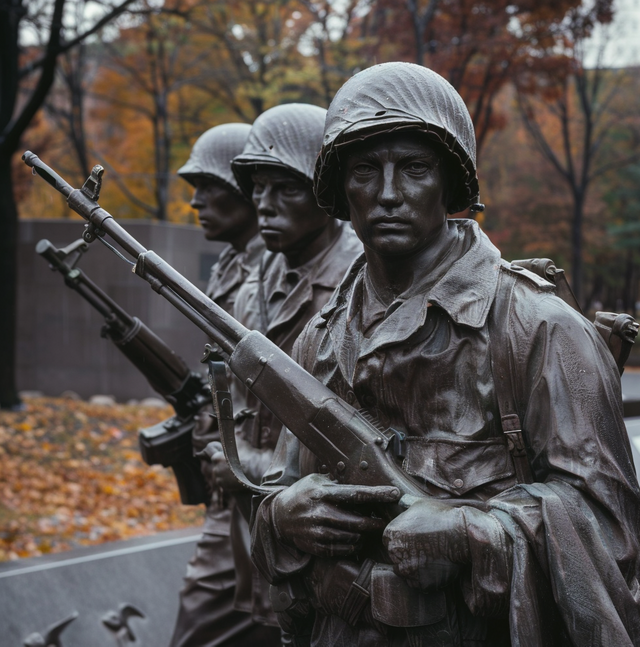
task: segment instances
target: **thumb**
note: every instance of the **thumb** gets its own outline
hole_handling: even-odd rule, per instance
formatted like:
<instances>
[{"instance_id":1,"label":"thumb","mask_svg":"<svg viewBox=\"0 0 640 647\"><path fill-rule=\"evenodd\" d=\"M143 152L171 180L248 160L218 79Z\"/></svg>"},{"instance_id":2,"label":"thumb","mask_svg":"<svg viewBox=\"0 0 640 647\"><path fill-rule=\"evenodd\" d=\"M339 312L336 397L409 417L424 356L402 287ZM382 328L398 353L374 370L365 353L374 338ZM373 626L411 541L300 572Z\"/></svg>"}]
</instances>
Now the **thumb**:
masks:
<instances>
[{"instance_id":1,"label":"thumb","mask_svg":"<svg viewBox=\"0 0 640 647\"><path fill-rule=\"evenodd\" d=\"M204 459L210 461L215 454L223 451L221 443L218 441L215 441L208 443L206 447L201 451L195 454L196 457Z\"/></svg>"}]
</instances>

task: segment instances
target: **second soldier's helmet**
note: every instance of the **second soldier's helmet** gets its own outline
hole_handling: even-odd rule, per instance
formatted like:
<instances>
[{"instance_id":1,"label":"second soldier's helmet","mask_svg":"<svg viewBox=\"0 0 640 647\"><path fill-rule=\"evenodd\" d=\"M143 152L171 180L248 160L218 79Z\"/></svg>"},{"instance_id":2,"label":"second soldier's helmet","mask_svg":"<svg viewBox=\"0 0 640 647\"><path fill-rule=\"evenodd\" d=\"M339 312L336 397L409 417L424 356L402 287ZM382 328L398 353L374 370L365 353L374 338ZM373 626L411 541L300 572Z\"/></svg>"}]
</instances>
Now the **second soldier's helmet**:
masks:
<instances>
[{"instance_id":1,"label":"second soldier's helmet","mask_svg":"<svg viewBox=\"0 0 640 647\"><path fill-rule=\"evenodd\" d=\"M428 68L409 63L394 62L374 66L355 75L344 84L335 96L328 110L322 149L316 165L315 178L315 191L318 202L331 216L346 220L350 219L340 189L342 178L340 167L340 152L345 146L378 134L410 129L420 131L433 141L445 157L450 174L446 179L456 187L448 193L447 209L449 213L457 213L474 204L478 200L479 189L476 168L476 145L474 128L466 105L456 90L442 77Z\"/></svg>"},{"instance_id":2,"label":"second soldier's helmet","mask_svg":"<svg viewBox=\"0 0 640 647\"><path fill-rule=\"evenodd\" d=\"M251 125L240 123L229 123L210 128L198 138L193 147L188 161L177 171L178 175L192 184L197 177L204 177L217 180L238 193L242 193L231 170L231 160L243 150L251 129Z\"/></svg>"},{"instance_id":3,"label":"second soldier's helmet","mask_svg":"<svg viewBox=\"0 0 640 647\"><path fill-rule=\"evenodd\" d=\"M288 170L307 182L312 183L316 159L321 147L326 113L325 109L308 104L291 103L274 107L264 112L255 120L244 150L233 160L232 167L239 186L247 197L251 197L253 186L251 176L257 166L264 165L275 166Z\"/></svg>"}]
</instances>

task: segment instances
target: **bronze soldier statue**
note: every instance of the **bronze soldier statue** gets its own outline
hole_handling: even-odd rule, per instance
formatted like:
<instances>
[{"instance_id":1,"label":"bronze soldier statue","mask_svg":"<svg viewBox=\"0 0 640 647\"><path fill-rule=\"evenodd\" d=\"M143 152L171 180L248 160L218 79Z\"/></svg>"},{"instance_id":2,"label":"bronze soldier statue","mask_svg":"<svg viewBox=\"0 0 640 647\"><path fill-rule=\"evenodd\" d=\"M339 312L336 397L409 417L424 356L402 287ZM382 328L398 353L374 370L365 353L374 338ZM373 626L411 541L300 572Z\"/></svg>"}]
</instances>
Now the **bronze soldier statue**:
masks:
<instances>
[{"instance_id":1,"label":"bronze soldier statue","mask_svg":"<svg viewBox=\"0 0 640 647\"><path fill-rule=\"evenodd\" d=\"M252 199L258 215L259 227L267 248L257 266L239 290L234 308L234 316L248 328L261 331L285 352L290 353L295 340L306 324L327 302L353 260L363 248L349 226L329 217L317 204L313 191L313 171L322 140L326 110L307 104L287 104L269 109L255 120L242 154L234 158L232 166L239 185L246 196ZM240 430L240 454L246 475L258 484L270 461L282 426L256 397L249 393L246 405L256 413L245 419ZM251 604L245 608L257 621L277 623L268 599L268 585L256 571ZM237 491L242 488L229 471L222 452L218 451L211 457L219 484L227 491ZM232 523L232 541L235 546L250 545L248 524L235 508Z\"/></svg>"},{"instance_id":2,"label":"bronze soldier statue","mask_svg":"<svg viewBox=\"0 0 640 647\"><path fill-rule=\"evenodd\" d=\"M350 220L365 248L325 307L308 324L295 344L292 355L304 368L383 429L394 429L395 456L425 494L389 522L389 501L399 498L398 488L338 484L326 467L289 431L282 433L263 484L275 487L256 511L252 535L252 559L272 585L273 606L296 645L345 646L549 647L571 645L604 647L640 645L640 492L623 423L619 372L596 328L554 294L554 285L532 272L504 261L474 220L447 218L468 208L480 210L473 126L466 106L452 86L431 70L408 63L387 63L359 72L342 87L329 108L321 152L315 169L315 191L320 205L335 219Z\"/></svg>"},{"instance_id":3,"label":"bronze soldier statue","mask_svg":"<svg viewBox=\"0 0 640 647\"><path fill-rule=\"evenodd\" d=\"M170 647L212 647L216 645L253 645L261 642L266 646L280 644L280 631L273 627L265 627L255 623L250 615L235 608L235 599L251 576L252 570L247 552L234 553L230 538L230 525L233 503L228 504L212 477L209 462L203 459L202 466L214 496L207 507L202 536L197 545L196 552L189 565L180 599L180 607ZM206 294L228 312L232 311L238 290L260 258L264 250L264 244L259 234L255 209L240 191L230 167L230 162L243 148L251 128L248 124L226 124L209 129L195 142L188 161L177 173L195 187L191 206L196 210L206 238L229 243L213 267ZM194 450L199 451L218 435L207 407L200 415L194 434Z\"/></svg>"}]
</instances>

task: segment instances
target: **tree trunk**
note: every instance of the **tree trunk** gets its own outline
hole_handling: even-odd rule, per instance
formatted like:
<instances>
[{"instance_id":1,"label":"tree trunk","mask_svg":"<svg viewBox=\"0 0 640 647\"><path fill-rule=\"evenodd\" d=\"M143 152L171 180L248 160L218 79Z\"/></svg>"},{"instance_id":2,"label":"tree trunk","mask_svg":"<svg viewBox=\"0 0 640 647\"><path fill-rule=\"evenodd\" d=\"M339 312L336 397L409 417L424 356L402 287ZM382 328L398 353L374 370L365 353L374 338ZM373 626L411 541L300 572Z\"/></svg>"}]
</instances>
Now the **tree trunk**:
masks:
<instances>
[{"instance_id":1,"label":"tree trunk","mask_svg":"<svg viewBox=\"0 0 640 647\"><path fill-rule=\"evenodd\" d=\"M14 408L20 405L15 377L16 373L16 354L15 350L17 299L17 248L18 240L17 229L18 223L17 210L13 193L11 170L11 154L0 156L0 301L2 313L0 317L0 408Z\"/></svg>"},{"instance_id":2,"label":"tree trunk","mask_svg":"<svg viewBox=\"0 0 640 647\"><path fill-rule=\"evenodd\" d=\"M584 203L584 195L581 191L574 193L573 217L571 230L572 250L572 286L576 299L581 306L588 307L588 304L582 304L582 297L583 269L582 246L582 234Z\"/></svg>"}]
</instances>

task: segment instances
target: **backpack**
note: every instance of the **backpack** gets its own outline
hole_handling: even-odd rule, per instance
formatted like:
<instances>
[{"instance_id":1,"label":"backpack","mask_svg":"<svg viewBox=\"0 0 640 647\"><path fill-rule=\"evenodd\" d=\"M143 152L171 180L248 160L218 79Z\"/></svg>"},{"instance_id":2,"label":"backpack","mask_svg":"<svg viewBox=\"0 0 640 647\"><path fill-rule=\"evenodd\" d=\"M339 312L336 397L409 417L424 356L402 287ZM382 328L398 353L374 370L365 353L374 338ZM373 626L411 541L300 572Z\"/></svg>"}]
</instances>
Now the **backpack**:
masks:
<instances>
[{"instance_id":1,"label":"backpack","mask_svg":"<svg viewBox=\"0 0 640 647\"><path fill-rule=\"evenodd\" d=\"M492 372L496 386L498 405L503 431L506 437L508 448L513 460L517 481L521 483L532 483L534 478L527 454L521 422L516 410L510 360L505 345L496 344L490 346ZM584 315L569 285L564 270L557 268L551 259L536 258L513 261L502 265L499 277L498 292L501 282L510 281L509 294L515 285L517 275L524 276L539 287L551 291L579 313ZM638 333L639 325L634 318L625 313L597 312L593 324L605 342L611 353L621 375ZM510 297L501 301L497 307L509 309Z\"/></svg>"}]
</instances>

